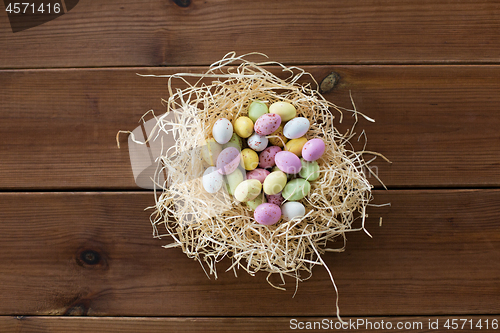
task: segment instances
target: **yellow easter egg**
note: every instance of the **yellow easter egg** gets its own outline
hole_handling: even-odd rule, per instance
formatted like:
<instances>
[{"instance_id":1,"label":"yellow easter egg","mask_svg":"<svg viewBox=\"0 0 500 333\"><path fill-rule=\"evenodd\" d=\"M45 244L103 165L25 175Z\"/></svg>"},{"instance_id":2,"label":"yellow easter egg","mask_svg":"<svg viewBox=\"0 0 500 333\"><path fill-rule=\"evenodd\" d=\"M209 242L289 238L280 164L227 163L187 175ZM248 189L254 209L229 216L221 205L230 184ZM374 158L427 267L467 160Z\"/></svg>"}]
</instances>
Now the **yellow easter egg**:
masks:
<instances>
[{"instance_id":1,"label":"yellow easter egg","mask_svg":"<svg viewBox=\"0 0 500 333\"><path fill-rule=\"evenodd\" d=\"M281 118L283 122L285 122L295 117L296 115L296 108L291 104L287 102L283 102L279 101L281 102L276 102L270 105L269 110L270 113L273 113L278 114Z\"/></svg>"},{"instance_id":2,"label":"yellow easter egg","mask_svg":"<svg viewBox=\"0 0 500 333\"><path fill-rule=\"evenodd\" d=\"M257 153L253 150L249 148L245 148L241 153L241 156L243 161L244 167L248 171L256 169L259 163L259 157Z\"/></svg>"},{"instance_id":3,"label":"yellow easter egg","mask_svg":"<svg viewBox=\"0 0 500 333\"><path fill-rule=\"evenodd\" d=\"M242 182L235 188L234 196L238 201L243 202L247 202L256 198L261 193L262 185L259 180L255 179L250 179Z\"/></svg>"},{"instance_id":4,"label":"yellow easter egg","mask_svg":"<svg viewBox=\"0 0 500 333\"><path fill-rule=\"evenodd\" d=\"M287 177L285 173L281 171L275 171L273 172L272 172L266 177L264 181L263 188L265 194L272 195L277 194L283 190L287 182Z\"/></svg>"},{"instance_id":5,"label":"yellow easter egg","mask_svg":"<svg viewBox=\"0 0 500 333\"><path fill-rule=\"evenodd\" d=\"M243 138L247 138L251 136L254 130L254 125L253 121L249 118L244 116L237 118L234 124L234 130L239 137Z\"/></svg>"},{"instance_id":6,"label":"yellow easter egg","mask_svg":"<svg viewBox=\"0 0 500 333\"><path fill-rule=\"evenodd\" d=\"M299 137L301 138L293 139L291 140L286 143L285 150L293 153L299 157L303 156L302 155L302 149L305 144L308 140L304 137Z\"/></svg>"},{"instance_id":7,"label":"yellow easter egg","mask_svg":"<svg viewBox=\"0 0 500 333\"><path fill-rule=\"evenodd\" d=\"M280 125L277 130L272 133L271 136L279 136L277 137L269 137L269 142L274 146L278 146L282 148L284 147L284 143L286 144L288 140L284 135L283 132L283 125Z\"/></svg>"}]
</instances>

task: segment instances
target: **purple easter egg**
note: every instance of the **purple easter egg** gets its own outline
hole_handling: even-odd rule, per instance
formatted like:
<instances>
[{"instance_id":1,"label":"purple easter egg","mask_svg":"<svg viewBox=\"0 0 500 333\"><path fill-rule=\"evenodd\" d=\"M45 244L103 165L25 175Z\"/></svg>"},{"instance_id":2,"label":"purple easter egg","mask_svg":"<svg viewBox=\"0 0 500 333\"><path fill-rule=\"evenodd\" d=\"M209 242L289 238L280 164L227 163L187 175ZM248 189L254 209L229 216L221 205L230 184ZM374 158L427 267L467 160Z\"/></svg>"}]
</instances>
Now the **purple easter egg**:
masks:
<instances>
[{"instance_id":1,"label":"purple easter egg","mask_svg":"<svg viewBox=\"0 0 500 333\"><path fill-rule=\"evenodd\" d=\"M267 195L266 193L266 198L268 203L270 203L274 204L278 206L282 206L281 205L284 199L283 198L280 191L280 193L273 195Z\"/></svg>"},{"instance_id":2,"label":"purple easter egg","mask_svg":"<svg viewBox=\"0 0 500 333\"><path fill-rule=\"evenodd\" d=\"M219 173L225 175L230 174L237 169L240 162L240 152L237 148L231 147L227 147L219 154L216 165Z\"/></svg>"},{"instance_id":3,"label":"purple easter egg","mask_svg":"<svg viewBox=\"0 0 500 333\"><path fill-rule=\"evenodd\" d=\"M282 171L288 174L296 174L301 170L302 166L301 162L298 156L291 152L287 151L281 151L276 154L275 159L276 166Z\"/></svg>"},{"instance_id":4,"label":"purple easter egg","mask_svg":"<svg viewBox=\"0 0 500 333\"><path fill-rule=\"evenodd\" d=\"M259 167L264 168L270 168L274 166L275 164L275 155L282 150L280 147L276 146L270 146L263 150L259 155Z\"/></svg>"},{"instance_id":5,"label":"purple easter egg","mask_svg":"<svg viewBox=\"0 0 500 333\"><path fill-rule=\"evenodd\" d=\"M274 224L280 220L281 216L281 211L280 207L274 204L268 203L262 203L255 209L254 213L254 217L257 222L264 225L270 225Z\"/></svg>"},{"instance_id":6,"label":"purple easter egg","mask_svg":"<svg viewBox=\"0 0 500 333\"><path fill-rule=\"evenodd\" d=\"M307 161L314 161L320 158L323 154L325 150L325 144L322 139L317 138L309 140L305 143L302 149L302 157Z\"/></svg>"},{"instance_id":7,"label":"purple easter egg","mask_svg":"<svg viewBox=\"0 0 500 333\"><path fill-rule=\"evenodd\" d=\"M266 113L259 117L256 121L254 127L255 132L260 135L263 136L272 134L273 132L277 130L281 123L281 118L279 115L272 113Z\"/></svg>"},{"instance_id":8,"label":"purple easter egg","mask_svg":"<svg viewBox=\"0 0 500 333\"><path fill-rule=\"evenodd\" d=\"M263 183L265 179L270 173L270 171L264 169L258 168L255 169L246 173L247 179L257 179L262 183Z\"/></svg>"}]
</instances>

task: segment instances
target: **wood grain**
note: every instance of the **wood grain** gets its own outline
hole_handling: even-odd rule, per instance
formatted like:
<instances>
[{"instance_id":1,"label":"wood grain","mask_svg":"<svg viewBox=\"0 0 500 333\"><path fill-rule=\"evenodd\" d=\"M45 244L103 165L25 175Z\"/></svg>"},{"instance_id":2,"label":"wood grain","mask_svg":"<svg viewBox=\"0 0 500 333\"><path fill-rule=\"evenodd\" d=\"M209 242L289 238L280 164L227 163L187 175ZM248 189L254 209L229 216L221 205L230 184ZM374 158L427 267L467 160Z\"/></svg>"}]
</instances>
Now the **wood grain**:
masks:
<instances>
[{"instance_id":1,"label":"wood grain","mask_svg":"<svg viewBox=\"0 0 500 333\"><path fill-rule=\"evenodd\" d=\"M122 149L117 149L115 139L118 130L134 130L143 113L153 108L158 114L165 111L159 99L167 98L166 79L140 77L135 74L164 74L180 72L202 72L204 68L188 67L184 68L86 69L51 70L5 70L0 72L0 95L2 99L2 111L0 115L0 128L3 138L0 142L0 188L13 190L36 189L136 189L130 166L126 135L121 136ZM319 82L334 70L340 75L340 82L325 98L341 106L350 107L349 90L359 110L376 119L375 123L360 121L357 131L365 130L368 137L367 149L385 154L394 164L387 164L381 160L374 163L374 169L389 187L420 187L445 186L478 187L500 185L500 156L497 152L500 145L500 118L495 116L500 102L500 66L306 66ZM342 128L350 127L353 118L346 112ZM373 184L378 185L377 181L372 177Z\"/></svg>"},{"instance_id":2,"label":"wood grain","mask_svg":"<svg viewBox=\"0 0 500 333\"><path fill-rule=\"evenodd\" d=\"M13 34L6 15L0 15L0 68L92 67L111 66L207 65L219 59L228 52L235 51L239 54L250 52L263 52L279 62L302 64L409 63L498 62L500 47L499 21L500 7L496 0L448 1L444 0L392 1L365 0L353 2L348 0L326 1L281 1L271 4L267 1L219 0L192 1L189 7L181 8L172 1L119 0L105 1L90 0L81 2L68 13L46 24L18 33Z\"/></svg>"},{"instance_id":3,"label":"wood grain","mask_svg":"<svg viewBox=\"0 0 500 333\"><path fill-rule=\"evenodd\" d=\"M335 292L323 267L316 267L310 280L300 284L297 294L293 299L294 283L289 280L289 289L285 292L274 289L267 284L264 273L252 277L240 270L238 279L231 272L223 273L228 261L220 263L218 280L209 280L197 262L189 259L178 249L164 249L160 246L169 243L168 239L152 239L148 213L142 210L153 203L152 194L147 192L108 193L4 193L0 194L2 237L0 244L0 315L40 315L163 316L335 316ZM498 217L500 213L500 190L398 190L394 191L375 191L376 203L390 202L392 207L370 208L367 226L374 239L361 232L348 234L347 250L343 253L327 253L323 257L333 273L340 292L340 306L342 316L447 315L499 314L500 310L499 293L500 266L497 259L500 253L500 234L498 230ZM81 260L81 252L92 249L99 260L90 265ZM379 216L385 217L379 228Z\"/></svg>"},{"instance_id":4,"label":"wood grain","mask_svg":"<svg viewBox=\"0 0 500 333\"><path fill-rule=\"evenodd\" d=\"M238 317L218 318L208 317L168 318L134 317L130 318L100 317L0 317L0 331L5 332L13 332L26 333L37 332L63 333L71 332L90 333L99 332L103 333L120 332L126 333L147 332L153 333L176 332L269 332L284 332L292 329L299 330L299 322L301 322L300 327L308 327L305 325L323 329L307 329L307 332L341 331L334 326L339 324L336 318L330 317L287 318L279 317ZM449 316L441 317L435 316L423 317L414 316L410 317L380 317L358 318L342 318L352 330L357 329L361 331L386 332L416 331L422 333L438 331L428 326L436 323L442 331L447 330L443 327L448 319L450 324L455 318L458 327L469 332L484 332L486 328L486 320L491 331L491 323L499 320L498 316ZM482 328L474 326L481 321ZM469 320L473 323L472 329Z\"/></svg>"}]
</instances>

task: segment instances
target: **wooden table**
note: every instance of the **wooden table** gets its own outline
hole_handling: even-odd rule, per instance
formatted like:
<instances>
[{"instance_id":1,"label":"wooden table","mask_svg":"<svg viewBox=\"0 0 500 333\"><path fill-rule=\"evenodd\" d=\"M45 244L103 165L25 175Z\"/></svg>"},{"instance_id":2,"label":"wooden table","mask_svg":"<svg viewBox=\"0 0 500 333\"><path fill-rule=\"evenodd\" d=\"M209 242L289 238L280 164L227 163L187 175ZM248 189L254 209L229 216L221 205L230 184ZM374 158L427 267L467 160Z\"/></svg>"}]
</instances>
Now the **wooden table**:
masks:
<instances>
[{"instance_id":1,"label":"wooden table","mask_svg":"<svg viewBox=\"0 0 500 333\"><path fill-rule=\"evenodd\" d=\"M141 115L150 109L162 110L160 98L168 98L165 79L139 77L135 74L169 74L184 71L199 72L228 52L264 52L273 60L306 68L319 82L333 71L340 76L338 84L324 96L338 105L349 106L349 90L359 110L376 119L375 123L361 121L358 128L366 130L369 149L386 155L393 163L377 162L378 174L388 187L386 192L373 178L375 203L391 202L391 207L370 208L367 227L374 239L363 233L349 234L346 252L324 255L339 289L341 314L344 320L391 324L423 323L415 331L434 331L429 323L457 325L482 323L482 331L500 317L500 65L500 6L497 1L410 1L342 0L328 1L150 0L82 1L59 19L13 34L6 14L0 14L0 332L155 332L194 331L259 332L292 330L294 324L335 319L335 293L325 269L317 265L312 278L301 284L293 299L294 286L283 292L268 286L265 273L255 275L221 273L218 280L209 280L197 262L190 260L179 250L160 247L169 241L153 239L147 207L153 203L153 193L139 189L134 183L127 149L117 149L115 139L118 130L135 128ZM126 136L120 141L126 148Z\"/></svg>"}]
</instances>

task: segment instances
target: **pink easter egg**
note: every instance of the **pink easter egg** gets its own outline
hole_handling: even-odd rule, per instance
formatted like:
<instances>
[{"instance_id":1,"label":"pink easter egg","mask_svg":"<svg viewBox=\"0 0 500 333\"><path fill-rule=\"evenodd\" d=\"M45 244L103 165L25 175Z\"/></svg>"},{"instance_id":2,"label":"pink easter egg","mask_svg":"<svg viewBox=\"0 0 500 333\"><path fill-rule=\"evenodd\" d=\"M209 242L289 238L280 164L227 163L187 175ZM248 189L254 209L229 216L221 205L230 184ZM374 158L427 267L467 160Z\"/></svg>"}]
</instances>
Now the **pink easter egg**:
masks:
<instances>
[{"instance_id":1,"label":"pink easter egg","mask_svg":"<svg viewBox=\"0 0 500 333\"><path fill-rule=\"evenodd\" d=\"M288 174L296 174L301 170L302 166L301 162L298 156L291 152L287 151L280 151L275 156L275 162L277 167L282 171Z\"/></svg>"},{"instance_id":2,"label":"pink easter egg","mask_svg":"<svg viewBox=\"0 0 500 333\"><path fill-rule=\"evenodd\" d=\"M240 162L240 152L237 148L231 147L227 147L219 154L216 165L219 173L225 175L230 174L237 169Z\"/></svg>"},{"instance_id":3,"label":"pink easter egg","mask_svg":"<svg viewBox=\"0 0 500 333\"><path fill-rule=\"evenodd\" d=\"M283 198L281 192L280 193L273 195L267 195L266 193L266 198L268 203L270 203L274 204L278 206L282 206L281 205L284 199Z\"/></svg>"},{"instance_id":4,"label":"pink easter egg","mask_svg":"<svg viewBox=\"0 0 500 333\"><path fill-rule=\"evenodd\" d=\"M270 146L263 150L259 155L259 167L264 168L272 168L275 164L275 155L282 150L280 147L276 146Z\"/></svg>"},{"instance_id":5,"label":"pink easter egg","mask_svg":"<svg viewBox=\"0 0 500 333\"><path fill-rule=\"evenodd\" d=\"M281 211L280 207L274 204L268 203L262 203L255 209L254 213L254 217L257 222L264 225L270 225L274 224L280 220L281 216Z\"/></svg>"},{"instance_id":6,"label":"pink easter egg","mask_svg":"<svg viewBox=\"0 0 500 333\"><path fill-rule=\"evenodd\" d=\"M256 121L254 127L255 132L260 135L263 136L272 134L273 132L277 130L281 123L281 118L279 115L272 113L266 113L259 117Z\"/></svg>"},{"instance_id":7,"label":"pink easter egg","mask_svg":"<svg viewBox=\"0 0 500 333\"><path fill-rule=\"evenodd\" d=\"M314 161L320 158L323 154L325 150L325 144L322 139L317 138L309 140L305 143L302 149L302 157L307 161Z\"/></svg>"},{"instance_id":8,"label":"pink easter egg","mask_svg":"<svg viewBox=\"0 0 500 333\"><path fill-rule=\"evenodd\" d=\"M257 168L253 170L246 173L247 179L257 179L262 183L263 183L265 179L270 173L270 171L261 168Z\"/></svg>"}]
</instances>

